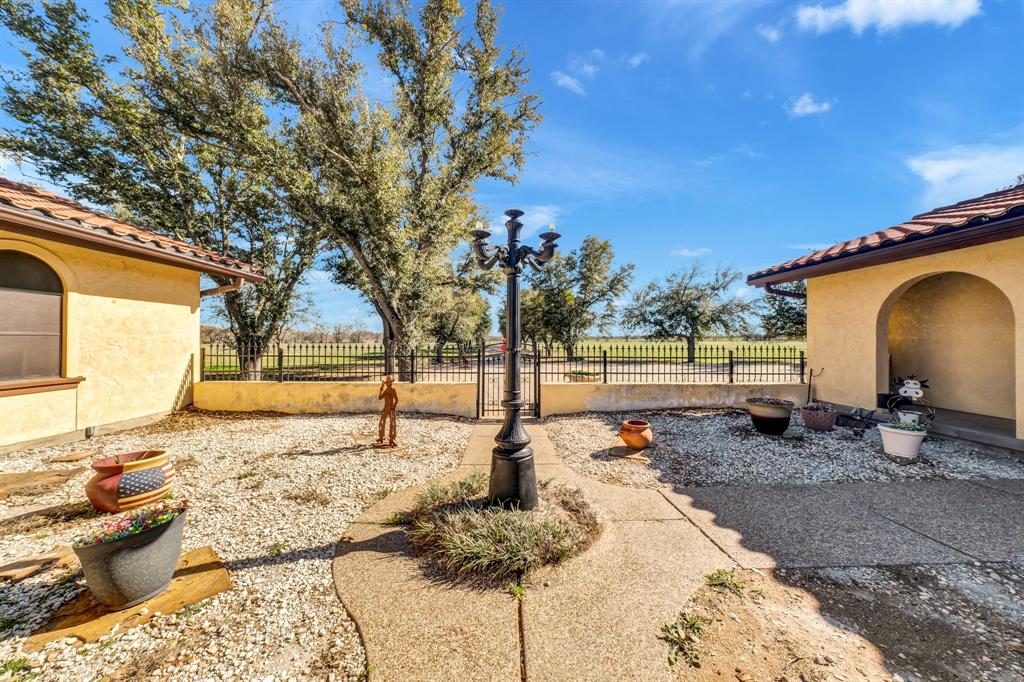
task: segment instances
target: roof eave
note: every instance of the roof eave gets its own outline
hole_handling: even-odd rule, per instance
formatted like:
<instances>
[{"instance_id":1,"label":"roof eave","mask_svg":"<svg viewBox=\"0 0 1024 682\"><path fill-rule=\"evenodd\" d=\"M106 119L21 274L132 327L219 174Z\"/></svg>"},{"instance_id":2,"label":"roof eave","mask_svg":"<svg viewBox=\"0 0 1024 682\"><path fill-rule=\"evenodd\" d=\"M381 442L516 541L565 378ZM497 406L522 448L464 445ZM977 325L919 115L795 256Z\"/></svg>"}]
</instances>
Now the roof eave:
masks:
<instances>
[{"instance_id":1,"label":"roof eave","mask_svg":"<svg viewBox=\"0 0 1024 682\"><path fill-rule=\"evenodd\" d=\"M897 261L1024 236L1024 215L1018 215L1010 218L995 219L970 227L950 228L919 237L912 236L901 242L885 245L850 255L842 255L811 264L770 273L752 275L746 280L749 286L763 287L768 284L779 284Z\"/></svg>"},{"instance_id":2,"label":"roof eave","mask_svg":"<svg viewBox=\"0 0 1024 682\"><path fill-rule=\"evenodd\" d=\"M104 250L129 255L146 260L168 264L216 276L239 277L250 283L259 283L265 280L266 276L258 272L217 263L163 249L144 242L132 243L111 235L107 235L87 229L73 223L56 219L4 205L0 205L0 219L4 220L4 226L10 229L59 235L68 240L86 243L93 247L99 247Z\"/></svg>"}]
</instances>

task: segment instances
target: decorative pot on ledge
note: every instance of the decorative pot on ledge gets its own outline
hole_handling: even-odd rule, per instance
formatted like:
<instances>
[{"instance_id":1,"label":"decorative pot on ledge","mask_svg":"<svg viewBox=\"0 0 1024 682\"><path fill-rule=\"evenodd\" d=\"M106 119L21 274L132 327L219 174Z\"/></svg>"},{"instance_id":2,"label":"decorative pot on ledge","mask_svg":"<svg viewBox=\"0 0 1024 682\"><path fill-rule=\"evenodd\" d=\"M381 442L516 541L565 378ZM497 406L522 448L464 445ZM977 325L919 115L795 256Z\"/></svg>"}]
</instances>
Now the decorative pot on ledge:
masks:
<instances>
[{"instance_id":1,"label":"decorative pot on ledge","mask_svg":"<svg viewBox=\"0 0 1024 682\"><path fill-rule=\"evenodd\" d=\"M653 433L648 422L641 420L627 420L622 423L619 434L626 446L633 450L642 450L650 446L653 441Z\"/></svg>"},{"instance_id":2,"label":"decorative pot on ledge","mask_svg":"<svg viewBox=\"0 0 1024 682\"><path fill-rule=\"evenodd\" d=\"M85 493L91 504L98 510L113 513L133 509L160 499L169 492L174 476L174 467L164 450L146 450L107 457L94 462L91 467L98 473L85 485Z\"/></svg>"},{"instance_id":3,"label":"decorative pot on ledge","mask_svg":"<svg viewBox=\"0 0 1024 682\"><path fill-rule=\"evenodd\" d=\"M788 400L783 400L767 397L748 397L746 402L754 428L759 432L766 435L782 435L789 426L794 403Z\"/></svg>"}]
</instances>

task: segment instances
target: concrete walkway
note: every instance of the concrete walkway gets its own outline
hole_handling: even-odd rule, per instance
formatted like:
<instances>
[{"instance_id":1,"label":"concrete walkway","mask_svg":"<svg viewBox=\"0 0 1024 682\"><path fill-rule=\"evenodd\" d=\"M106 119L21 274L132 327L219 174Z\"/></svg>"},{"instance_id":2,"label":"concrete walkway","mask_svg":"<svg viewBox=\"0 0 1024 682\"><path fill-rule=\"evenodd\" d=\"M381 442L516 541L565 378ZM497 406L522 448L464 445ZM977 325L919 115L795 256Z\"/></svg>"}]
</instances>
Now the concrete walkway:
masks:
<instances>
[{"instance_id":1,"label":"concrete walkway","mask_svg":"<svg viewBox=\"0 0 1024 682\"><path fill-rule=\"evenodd\" d=\"M813 485L659 489L624 488L584 479L561 464L542 426L528 423L540 479L554 479L580 486L606 517L605 531L595 545L581 556L531 577L522 603L501 591L473 589L432 574L413 556L401 529L383 523L395 512L408 510L419 488L395 493L364 513L339 545L333 567L336 590L359 627L367 654L370 680L671 680L664 644L656 638L661 625L672 620L706 575L717 568L812 567L1011 560L1024 557L1024 481L930 481ZM476 425L460 466L444 479L460 478L475 470L488 470L495 423Z\"/></svg>"}]
</instances>

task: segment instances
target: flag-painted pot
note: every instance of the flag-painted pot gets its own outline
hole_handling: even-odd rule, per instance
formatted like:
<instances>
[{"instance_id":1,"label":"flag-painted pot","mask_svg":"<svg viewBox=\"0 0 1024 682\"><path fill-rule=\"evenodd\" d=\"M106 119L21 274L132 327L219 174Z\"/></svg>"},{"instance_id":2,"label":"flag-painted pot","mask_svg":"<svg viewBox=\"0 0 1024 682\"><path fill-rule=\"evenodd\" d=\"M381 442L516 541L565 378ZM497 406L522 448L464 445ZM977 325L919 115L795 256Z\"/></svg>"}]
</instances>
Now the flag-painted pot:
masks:
<instances>
[{"instance_id":1,"label":"flag-painted pot","mask_svg":"<svg viewBox=\"0 0 1024 682\"><path fill-rule=\"evenodd\" d=\"M789 426L794 403L790 401L764 397L747 398L746 402L753 425L758 432L768 435L782 435Z\"/></svg>"},{"instance_id":2,"label":"flag-painted pot","mask_svg":"<svg viewBox=\"0 0 1024 682\"><path fill-rule=\"evenodd\" d=\"M175 469L164 450L147 450L112 456L95 461L91 466L97 473L85 486L86 497L97 510L114 513L129 510L160 499L170 491Z\"/></svg>"},{"instance_id":3,"label":"flag-painted pot","mask_svg":"<svg viewBox=\"0 0 1024 682\"><path fill-rule=\"evenodd\" d=\"M173 520L133 535L107 542L73 547L81 563L88 588L96 599L113 610L129 608L155 596L167 588L171 581L180 556L186 512L182 511Z\"/></svg>"},{"instance_id":4,"label":"flag-painted pot","mask_svg":"<svg viewBox=\"0 0 1024 682\"><path fill-rule=\"evenodd\" d=\"M651 445L653 441L653 434L648 422L640 420L626 420L621 423L619 434L626 446L633 450L643 450Z\"/></svg>"}]
</instances>

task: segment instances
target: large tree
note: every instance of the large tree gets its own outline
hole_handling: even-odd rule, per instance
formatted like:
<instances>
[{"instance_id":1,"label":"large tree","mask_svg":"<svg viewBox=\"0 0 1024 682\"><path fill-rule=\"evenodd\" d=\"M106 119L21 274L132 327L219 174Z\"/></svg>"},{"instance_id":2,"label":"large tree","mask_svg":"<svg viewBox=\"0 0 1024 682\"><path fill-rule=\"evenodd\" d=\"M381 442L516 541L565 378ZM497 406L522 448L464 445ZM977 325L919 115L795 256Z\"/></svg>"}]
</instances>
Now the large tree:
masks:
<instances>
[{"instance_id":1,"label":"large tree","mask_svg":"<svg viewBox=\"0 0 1024 682\"><path fill-rule=\"evenodd\" d=\"M766 337L770 338L791 337L806 337L807 312L805 299L766 293L760 306L759 315L762 329ZM806 294L806 282L802 280L796 282L780 285L775 288L799 294Z\"/></svg>"},{"instance_id":2,"label":"large tree","mask_svg":"<svg viewBox=\"0 0 1024 682\"><path fill-rule=\"evenodd\" d=\"M109 19L124 41L123 53L115 57L98 55L88 31L89 17L71 0L38 3L7 1L0 3L0 21L22 41L25 69L3 71L2 109L15 124L0 135L0 150L33 164L42 175L67 188L73 197L106 207L140 226L227 254L265 269L267 281L223 296L223 310L245 366L256 372L264 347L285 326L302 276L312 265L325 236L324 224L293 213L273 177L279 168L294 166L281 130L267 115L269 91L246 72L220 61L260 18L263 8L258 3L221 1L206 9L180 13L166 8L162 14L151 0L109 0ZM227 130L246 147L215 142ZM221 286L230 280L214 277Z\"/></svg>"},{"instance_id":3,"label":"large tree","mask_svg":"<svg viewBox=\"0 0 1024 682\"><path fill-rule=\"evenodd\" d=\"M729 268L718 268L707 274L698 262L666 278L664 282L654 281L634 293L633 300L623 309L622 324L652 339L686 339L688 362L695 362L697 342L711 333L729 334L746 332L749 328L747 317L753 310L753 305L728 291L741 280L742 274Z\"/></svg>"},{"instance_id":4,"label":"large tree","mask_svg":"<svg viewBox=\"0 0 1024 682\"><path fill-rule=\"evenodd\" d=\"M613 265L614 257L610 242L588 235L579 248L564 255L558 254L539 272L532 273L527 277L531 288L541 299L535 310L540 313L539 327L564 347L570 360L574 358L577 344L590 331L604 332L614 323L616 315L615 301L627 291L634 267L631 263L615 269Z\"/></svg>"},{"instance_id":5,"label":"large tree","mask_svg":"<svg viewBox=\"0 0 1024 682\"><path fill-rule=\"evenodd\" d=\"M540 119L537 96L523 92L529 75L518 50L506 52L496 43L498 14L487 0L478 2L472 22L463 22L463 9L457 0L426 0L416 13L407 2L345 0L344 7L350 38L367 44L378 55L380 68L394 85L390 102L371 102L359 89L361 72L329 26L317 51L306 50L278 26L263 30L252 46L250 63L291 109L296 125L295 143L305 165L277 177L292 203L308 213L308 220L328 223L338 252L333 262L336 281L359 290L381 317L388 356L406 357L409 348L427 339L432 310L443 304L444 288L453 275L452 251L465 240L478 212L470 196L481 178L514 181L524 162L523 141Z\"/></svg>"}]
</instances>

